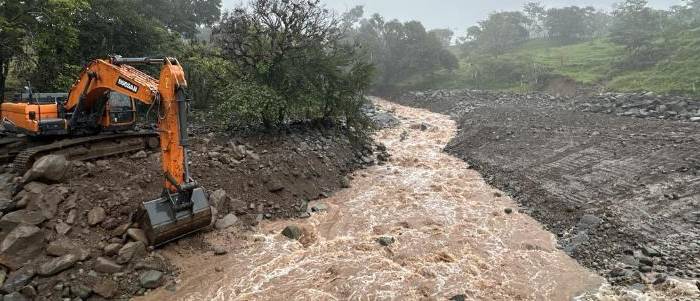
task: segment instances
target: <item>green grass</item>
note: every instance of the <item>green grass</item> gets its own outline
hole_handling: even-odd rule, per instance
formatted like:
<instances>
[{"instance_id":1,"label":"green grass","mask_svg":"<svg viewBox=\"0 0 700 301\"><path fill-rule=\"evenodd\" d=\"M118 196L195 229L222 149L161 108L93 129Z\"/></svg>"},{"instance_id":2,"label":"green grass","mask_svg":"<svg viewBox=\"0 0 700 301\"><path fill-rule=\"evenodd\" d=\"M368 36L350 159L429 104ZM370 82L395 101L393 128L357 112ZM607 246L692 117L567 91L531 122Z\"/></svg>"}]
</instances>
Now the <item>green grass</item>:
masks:
<instances>
[{"instance_id":1,"label":"green grass","mask_svg":"<svg viewBox=\"0 0 700 301\"><path fill-rule=\"evenodd\" d=\"M537 39L529 41L493 60L499 63L517 67L512 73L525 75L537 73L568 77L583 85L593 85L602 86L609 90L625 92L638 91L651 91L659 93L671 93L700 95L697 91L700 87L700 29L677 33L673 37L657 42L668 51L668 55L653 66L638 70L617 70L616 66L625 59L626 49L605 39L566 44L544 39ZM462 59L459 69L451 72L442 71L432 75L414 78L402 83L402 87L420 89L459 88L473 88L523 91L534 86L525 87L516 76L476 80L474 65ZM458 47L451 47L451 51L458 53Z\"/></svg>"}]
</instances>

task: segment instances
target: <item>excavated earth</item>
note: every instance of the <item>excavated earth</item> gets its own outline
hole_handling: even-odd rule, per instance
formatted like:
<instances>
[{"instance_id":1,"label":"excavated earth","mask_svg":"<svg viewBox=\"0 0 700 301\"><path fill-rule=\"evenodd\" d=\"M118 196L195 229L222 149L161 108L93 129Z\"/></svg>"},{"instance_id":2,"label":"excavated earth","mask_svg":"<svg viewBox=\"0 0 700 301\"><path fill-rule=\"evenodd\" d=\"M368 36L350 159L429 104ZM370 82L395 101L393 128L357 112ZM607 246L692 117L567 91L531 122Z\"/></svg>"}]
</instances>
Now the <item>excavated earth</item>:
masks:
<instances>
[{"instance_id":1,"label":"excavated earth","mask_svg":"<svg viewBox=\"0 0 700 301\"><path fill-rule=\"evenodd\" d=\"M559 247L588 267L598 271L614 284L643 289L645 283L665 281L669 276L694 281L700 278L700 122L699 101L652 95L621 95L611 102L609 96L562 98L541 94L519 94L479 91L455 90L406 93L392 99L397 102L451 115L459 124L459 132L446 148L447 152L461 158L483 174L489 183L507 192L519 202L522 211L536 218L558 237ZM645 114L629 114L617 108L629 108L644 105ZM667 112L669 106L682 113ZM625 105L625 100L635 103Z\"/></svg>"},{"instance_id":2,"label":"excavated earth","mask_svg":"<svg viewBox=\"0 0 700 301\"><path fill-rule=\"evenodd\" d=\"M156 287L173 288L179 272L161 252L170 249L198 253L210 251L213 247L201 238L205 234L198 234L172 244L163 249L147 249L140 242L138 226L130 221L142 202L159 197L162 191L160 153L141 152L133 155L89 162L70 162L66 179L58 183L31 182L15 193L18 176L8 173L1 176L3 186L0 204L5 216L0 223L0 261L0 300L5 293L5 300L124 299L143 294ZM208 190L218 218L217 223L201 233L227 229L248 230L263 220L286 218L308 218L308 202L325 197L348 184L347 173L386 160L384 148L368 139L355 138L348 129L295 125L279 133L232 134L235 138L202 129L195 129L192 138L191 164L193 176Z\"/></svg>"}]
</instances>

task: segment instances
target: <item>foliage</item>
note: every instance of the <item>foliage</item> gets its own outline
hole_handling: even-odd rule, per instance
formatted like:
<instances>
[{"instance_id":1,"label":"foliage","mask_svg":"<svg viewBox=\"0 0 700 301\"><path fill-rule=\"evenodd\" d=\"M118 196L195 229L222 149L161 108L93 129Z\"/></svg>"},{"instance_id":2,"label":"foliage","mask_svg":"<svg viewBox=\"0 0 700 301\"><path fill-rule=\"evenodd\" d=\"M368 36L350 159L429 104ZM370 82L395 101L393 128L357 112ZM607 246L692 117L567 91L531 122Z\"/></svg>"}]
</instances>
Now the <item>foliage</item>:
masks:
<instances>
[{"instance_id":1,"label":"foliage","mask_svg":"<svg viewBox=\"0 0 700 301\"><path fill-rule=\"evenodd\" d=\"M577 6L569 6L571 7L553 8L547 10L544 24L549 33L549 37L568 42L580 40L592 36L594 23L593 18L596 12L595 8L591 7L582 8Z\"/></svg>"},{"instance_id":2,"label":"foliage","mask_svg":"<svg viewBox=\"0 0 700 301\"><path fill-rule=\"evenodd\" d=\"M451 43L453 32L443 29L428 32L420 22L412 21L403 23L396 20L387 22L380 16L376 14L368 18L360 20L349 34L352 40L366 50L367 59L376 67L377 75L374 84L375 91L379 93L386 93L393 89L400 82L416 76L429 76L433 73L440 70L453 70L458 68L458 60L453 53L445 48Z\"/></svg>"},{"instance_id":3,"label":"foliage","mask_svg":"<svg viewBox=\"0 0 700 301\"><path fill-rule=\"evenodd\" d=\"M214 33L217 37L216 44L221 47L223 58L235 63L244 82L227 88L231 100L222 109L230 112L235 108L241 110L242 117L252 121L259 121L269 127L296 120L321 118L354 122L358 120L360 106L365 100L363 96L370 83L372 67L364 61L357 48L346 43L341 20L333 15L321 5L319 0L254 0L246 7L239 7L225 15ZM233 97L255 90L255 86L262 87L259 94L254 94L244 100L249 108L241 107Z\"/></svg>"},{"instance_id":4,"label":"foliage","mask_svg":"<svg viewBox=\"0 0 700 301\"><path fill-rule=\"evenodd\" d=\"M516 47L523 42L530 36L527 27L530 21L527 17L520 12L498 12L490 15L488 19L480 22L478 27L471 27L469 31L472 41L482 53L488 53L497 56L502 54Z\"/></svg>"}]
</instances>

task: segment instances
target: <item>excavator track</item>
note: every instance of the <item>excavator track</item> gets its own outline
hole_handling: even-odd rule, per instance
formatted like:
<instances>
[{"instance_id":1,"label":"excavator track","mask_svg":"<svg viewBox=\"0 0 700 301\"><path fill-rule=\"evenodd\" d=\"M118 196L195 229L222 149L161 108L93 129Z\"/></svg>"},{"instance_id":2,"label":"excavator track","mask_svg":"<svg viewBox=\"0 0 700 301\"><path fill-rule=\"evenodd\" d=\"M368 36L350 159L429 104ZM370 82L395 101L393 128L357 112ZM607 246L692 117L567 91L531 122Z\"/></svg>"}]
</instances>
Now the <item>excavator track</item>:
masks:
<instances>
[{"instance_id":1,"label":"excavator track","mask_svg":"<svg viewBox=\"0 0 700 301\"><path fill-rule=\"evenodd\" d=\"M42 156L53 154L58 154L63 155L69 160L92 160L121 154L130 153L146 149L159 147L158 138L158 133L154 131L146 132L111 134L65 139L45 145L27 148L16 155L12 164L14 171L19 174L23 174L30 169L35 161Z\"/></svg>"}]
</instances>

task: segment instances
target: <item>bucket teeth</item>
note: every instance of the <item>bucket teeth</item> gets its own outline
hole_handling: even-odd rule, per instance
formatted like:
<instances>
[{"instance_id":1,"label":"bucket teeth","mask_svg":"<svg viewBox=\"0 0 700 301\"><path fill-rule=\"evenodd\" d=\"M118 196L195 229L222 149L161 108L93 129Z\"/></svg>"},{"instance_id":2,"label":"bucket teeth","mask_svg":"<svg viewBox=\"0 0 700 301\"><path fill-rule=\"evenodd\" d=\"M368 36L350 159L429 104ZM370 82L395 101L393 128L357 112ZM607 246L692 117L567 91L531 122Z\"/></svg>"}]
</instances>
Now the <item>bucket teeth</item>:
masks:
<instances>
[{"instance_id":1,"label":"bucket teeth","mask_svg":"<svg viewBox=\"0 0 700 301\"><path fill-rule=\"evenodd\" d=\"M189 200L182 202L178 199L184 196L180 194L173 194L169 197L165 197L151 201L142 203L146 214L144 214L142 224L151 245L159 246L188 235L201 230L211 225L212 217L211 209L206 194L202 188L193 189ZM184 203L189 206L175 206L173 202L181 204Z\"/></svg>"}]
</instances>

